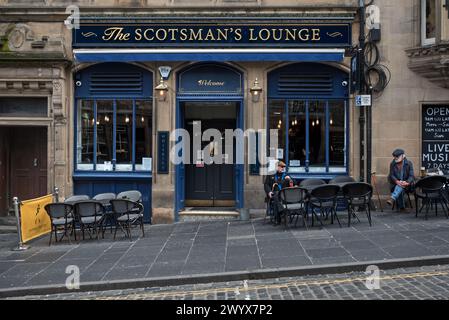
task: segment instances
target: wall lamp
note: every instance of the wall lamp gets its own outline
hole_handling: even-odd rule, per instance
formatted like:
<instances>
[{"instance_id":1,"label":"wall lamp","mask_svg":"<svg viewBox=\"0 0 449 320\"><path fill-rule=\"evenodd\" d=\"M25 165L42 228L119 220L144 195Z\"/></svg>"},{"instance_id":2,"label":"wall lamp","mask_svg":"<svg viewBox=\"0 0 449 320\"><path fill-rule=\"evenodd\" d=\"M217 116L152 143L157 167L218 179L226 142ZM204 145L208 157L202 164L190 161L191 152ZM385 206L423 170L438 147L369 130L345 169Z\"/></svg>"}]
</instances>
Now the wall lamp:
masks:
<instances>
[{"instance_id":1,"label":"wall lamp","mask_svg":"<svg viewBox=\"0 0 449 320\"><path fill-rule=\"evenodd\" d=\"M168 90L168 86L164 81L161 77L159 85L155 87L155 90L157 94L157 100L160 101L165 101L166 99L167 94Z\"/></svg>"},{"instance_id":2,"label":"wall lamp","mask_svg":"<svg viewBox=\"0 0 449 320\"><path fill-rule=\"evenodd\" d=\"M252 87L250 88L250 92L252 97L252 101L255 103L259 102L260 101L260 97L263 90L262 87L260 87L258 79L256 78Z\"/></svg>"}]
</instances>

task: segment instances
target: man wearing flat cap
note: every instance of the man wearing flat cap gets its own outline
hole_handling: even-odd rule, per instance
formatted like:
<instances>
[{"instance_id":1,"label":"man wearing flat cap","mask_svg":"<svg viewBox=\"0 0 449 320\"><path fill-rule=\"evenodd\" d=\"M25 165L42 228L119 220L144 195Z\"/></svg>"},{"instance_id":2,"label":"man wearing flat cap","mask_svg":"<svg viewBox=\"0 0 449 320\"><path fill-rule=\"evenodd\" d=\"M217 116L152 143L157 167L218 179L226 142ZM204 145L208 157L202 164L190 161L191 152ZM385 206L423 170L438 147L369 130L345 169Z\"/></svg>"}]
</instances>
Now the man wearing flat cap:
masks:
<instances>
[{"instance_id":1,"label":"man wearing flat cap","mask_svg":"<svg viewBox=\"0 0 449 320\"><path fill-rule=\"evenodd\" d=\"M292 179L287 175L286 170L286 164L282 161L278 161L276 173L273 175L267 176L264 183L264 189L267 196L267 201L271 202L272 200L275 218L278 225L280 222L280 214L282 210L279 199L279 193L282 189L291 186Z\"/></svg>"},{"instance_id":2,"label":"man wearing flat cap","mask_svg":"<svg viewBox=\"0 0 449 320\"><path fill-rule=\"evenodd\" d=\"M405 151L401 149L395 149L392 155L393 155L394 159L390 165L390 170L388 178L390 185L391 193L392 191L391 197L387 202L391 207L396 202L400 210L405 211L404 193L412 188L415 180L413 166L412 162L407 159L405 155Z\"/></svg>"}]
</instances>

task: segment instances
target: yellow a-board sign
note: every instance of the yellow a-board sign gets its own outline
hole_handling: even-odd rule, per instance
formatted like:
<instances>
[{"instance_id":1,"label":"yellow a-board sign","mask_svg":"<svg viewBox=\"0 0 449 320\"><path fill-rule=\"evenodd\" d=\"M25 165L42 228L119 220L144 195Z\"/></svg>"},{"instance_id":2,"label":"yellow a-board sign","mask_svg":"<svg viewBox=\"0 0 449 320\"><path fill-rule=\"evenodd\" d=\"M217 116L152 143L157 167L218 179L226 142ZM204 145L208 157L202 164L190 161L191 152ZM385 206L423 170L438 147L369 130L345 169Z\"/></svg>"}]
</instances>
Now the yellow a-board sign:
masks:
<instances>
[{"instance_id":1,"label":"yellow a-board sign","mask_svg":"<svg viewBox=\"0 0 449 320\"><path fill-rule=\"evenodd\" d=\"M24 243L40 236L47 233L51 232L51 221L49 217L44 208L46 204L52 203L53 199L53 195L48 195L39 198L25 201L22 201L20 205L21 221L21 228L22 242Z\"/></svg>"}]
</instances>

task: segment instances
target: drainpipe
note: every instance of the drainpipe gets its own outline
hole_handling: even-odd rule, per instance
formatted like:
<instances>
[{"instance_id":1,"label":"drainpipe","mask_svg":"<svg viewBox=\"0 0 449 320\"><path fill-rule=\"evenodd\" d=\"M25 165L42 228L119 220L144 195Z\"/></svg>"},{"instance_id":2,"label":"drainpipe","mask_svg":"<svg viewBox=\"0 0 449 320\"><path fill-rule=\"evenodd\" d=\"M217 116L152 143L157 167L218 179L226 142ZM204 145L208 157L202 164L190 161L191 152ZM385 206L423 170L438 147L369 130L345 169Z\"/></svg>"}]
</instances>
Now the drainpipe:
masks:
<instances>
[{"instance_id":1,"label":"drainpipe","mask_svg":"<svg viewBox=\"0 0 449 320\"><path fill-rule=\"evenodd\" d=\"M359 0L359 23L360 27L359 36L359 63L358 61L359 69L359 77L360 81L359 92L360 95L365 93L365 59L364 55L365 49L365 0ZM365 181L365 157L366 159L365 150L365 134L366 116L365 118L366 107L360 107L360 115L359 119L360 131L360 179L362 182Z\"/></svg>"}]
</instances>

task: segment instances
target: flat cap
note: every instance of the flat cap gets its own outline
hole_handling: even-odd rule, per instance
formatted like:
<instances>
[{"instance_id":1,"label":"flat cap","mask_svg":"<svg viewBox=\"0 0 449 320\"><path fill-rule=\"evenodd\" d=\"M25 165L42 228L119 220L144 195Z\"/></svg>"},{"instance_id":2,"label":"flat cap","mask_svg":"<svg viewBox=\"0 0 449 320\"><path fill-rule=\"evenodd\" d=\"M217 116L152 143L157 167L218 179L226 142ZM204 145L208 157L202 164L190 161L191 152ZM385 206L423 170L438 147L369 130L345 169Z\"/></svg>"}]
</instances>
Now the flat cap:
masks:
<instances>
[{"instance_id":1,"label":"flat cap","mask_svg":"<svg viewBox=\"0 0 449 320\"><path fill-rule=\"evenodd\" d=\"M401 149L397 149L395 150L394 150L392 154L394 157L398 157L406 153L405 152L405 151Z\"/></svg>"}]
</instances>

